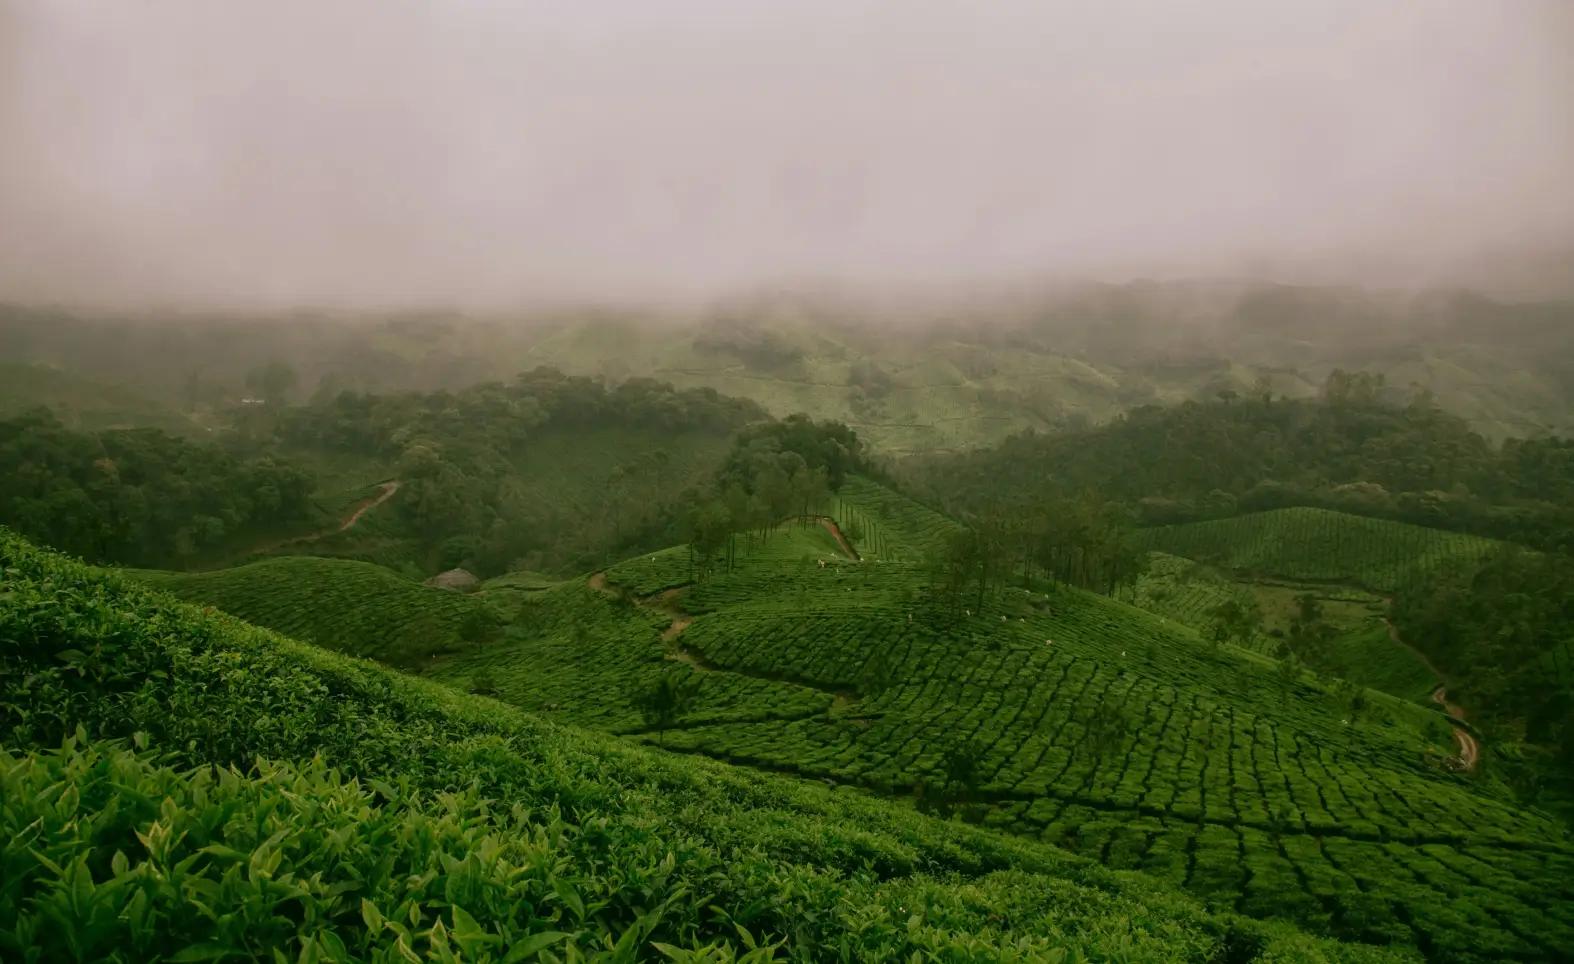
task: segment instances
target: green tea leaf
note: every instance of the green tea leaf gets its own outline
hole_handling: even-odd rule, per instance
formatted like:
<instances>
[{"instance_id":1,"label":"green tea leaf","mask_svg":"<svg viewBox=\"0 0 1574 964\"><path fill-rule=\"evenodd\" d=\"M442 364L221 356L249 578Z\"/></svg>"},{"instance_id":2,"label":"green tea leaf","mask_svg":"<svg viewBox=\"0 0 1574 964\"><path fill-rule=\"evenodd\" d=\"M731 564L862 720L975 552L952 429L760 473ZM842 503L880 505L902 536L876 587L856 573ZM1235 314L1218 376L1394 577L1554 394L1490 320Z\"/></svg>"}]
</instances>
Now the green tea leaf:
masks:
<instances>
[{"instance_id":1,"label":"green tea leaf","mask_svg":"<svg viewBox=\"0 0 1574 964\"><path fill-rule=\"evenodd\" d=\"M381 931L383 926L383 918L380 912L373 902L367 899L363 898L361 902L361 913L363 921L371 932L376 933Z\"/></svg>"},{"instance_id":2,"label":"green tea leaf","mask_svg":"<svg viewBox=\"0 0 1574 964\"><path fill-rule=\"evenodd\" d=\"M545 931L533 934L514 944L503 959L501 964L515 964L528 959L560 942L570 936L567 932Z\"/></svg>"}]
</instances>

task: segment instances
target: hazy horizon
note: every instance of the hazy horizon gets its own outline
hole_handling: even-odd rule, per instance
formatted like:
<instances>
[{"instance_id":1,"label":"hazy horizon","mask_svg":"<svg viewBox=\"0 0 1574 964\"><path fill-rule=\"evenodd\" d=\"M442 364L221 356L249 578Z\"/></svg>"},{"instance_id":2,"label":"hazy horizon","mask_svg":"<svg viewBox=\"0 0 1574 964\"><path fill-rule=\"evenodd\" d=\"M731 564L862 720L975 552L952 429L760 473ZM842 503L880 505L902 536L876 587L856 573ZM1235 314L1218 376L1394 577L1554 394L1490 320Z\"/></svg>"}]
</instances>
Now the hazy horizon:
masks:
<instances>
[{"instance_id":1,"label":"hazy horizon","mask_svg":"<svg viewBox=\"0 0 1574 964\"><path fill-rule=\"evenodd\" d=\"M1125 0L1096 4L999 0L981 8L942 0L587 0L396 2L361 0L148 0L0 0L0 299L117 306L180 305L266 310L305 306L368 309L423 304L483 310L543 299L706 297L748 288L818 282L889 287L1233 274L1289 282L1468 287L1527 296L1574 294L1574 5L1555 0L1215 1L1204 6Z\"/></svg>"}]
</instances>

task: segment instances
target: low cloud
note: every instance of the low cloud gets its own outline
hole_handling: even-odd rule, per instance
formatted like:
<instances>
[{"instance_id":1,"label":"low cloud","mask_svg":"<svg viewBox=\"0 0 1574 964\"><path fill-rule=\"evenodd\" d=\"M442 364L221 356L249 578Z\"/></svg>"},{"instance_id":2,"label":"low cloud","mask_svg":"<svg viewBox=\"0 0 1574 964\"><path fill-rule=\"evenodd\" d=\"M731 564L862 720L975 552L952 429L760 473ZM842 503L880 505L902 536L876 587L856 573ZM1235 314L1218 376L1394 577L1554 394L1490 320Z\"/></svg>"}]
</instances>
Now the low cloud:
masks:
<instances>
[{"instance_id":1,"label":"low cloud","mask_svg":"<svg viewBox=\"0 0 1574 964\"><path fill-rule=\"evenodd\" d=\"M1533 285L1566 275L1574 234L1574 16L1563 0L1276 0L1054 2L929 0L430 0L0 0L0 298L90 303L369 307L417 303L493 308L541 297L694 295L798 278L906 283L1081 275L1109 278L1245 271L1293 280Z\"/></svg>"}]
</instances>

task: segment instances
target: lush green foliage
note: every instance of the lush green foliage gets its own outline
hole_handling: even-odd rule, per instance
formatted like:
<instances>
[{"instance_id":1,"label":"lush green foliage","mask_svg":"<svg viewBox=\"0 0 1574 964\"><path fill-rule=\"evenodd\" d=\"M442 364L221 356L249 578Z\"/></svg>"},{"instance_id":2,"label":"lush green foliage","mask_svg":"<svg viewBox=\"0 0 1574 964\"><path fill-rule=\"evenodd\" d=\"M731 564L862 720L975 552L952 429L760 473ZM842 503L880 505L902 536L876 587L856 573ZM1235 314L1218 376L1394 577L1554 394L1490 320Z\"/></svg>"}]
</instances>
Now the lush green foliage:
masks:
<instances>
[{"instance_id":1,"label":"lush green foliage","mask_svg":"<svg viewBox=\"0 0 1574 964\"><path fill-rule=\"evenodd\" d=\"M134 389L91 379L50 366L38 365L0 364L0 417L14 417L42 406L50 409L67 427L81 431L97 431L106 429L155 428L172 435L194 437L206 434L202 428L176 410Z\"/></svg>"},{"instance_id":2,"label":"lush green foliage","mask_svg":"<svg viewBox=\"0 0 1574 964\"><path fill-rule=\"evenodd\" d=\"M454 393L372 395L347 392L281 413L277 436L291 448L355 454L392 465L404 487L391 507L413 544L410 551L428 571L460 565L486 576L516 568L553 569L605 562L608 552L677 542L677 509L693 500L685 492L709 479L735 430L765 416L757 406L706 390L682 391L645 379L628 381L611 390L588 378L571 378L549 369L539 369L507 383L485 383Z\"/></svg>"},{"instance_id":3,"label":"lush green foliage","mask_svg":"<svg viewBox=\"0 0 1574 964\"><path fill-rule=\"evenodd\" d=\"M505 706L290 641L36 550L0 532L0 724L4 732L0 928L8 955L30 959L193 960L214 956L334 960L467 959L649 959L665 943L678 960L724 960L756 940L802 960L1062 960L1209 961L1226 955L1304 961L1401 959L1380 950L1319 942L1291 929L1210 913L1135 876L1114 874L1045 846L928 818L853 794L697 762L685 763L541 723ZM163 754L157 761L102 744L127 739ZM679 950L724 943L726 954L690 957ZM1488 875L1486 864L1449 872ZM79 730L90 743L64 742Z\"/></svg>"},{"instance_id":4,"label":"lush green foliage","mask_svg":"<svg viewBox=\"0 0 1574 964\"><path fill-rule=\"evenodd\" d=\"M1574 944L1574 848L1554 815L1574 797L1574 577L1565 558L1504 549L1497 537L1556 551L1574 546L1574 444L1556 439L1488 443L1414 385L1407 405L1377 377L1334 370L1313 401L1307 372L1262 373L1133 345L1116 378L1091 326L1046 387L1033 359L1049 328L924 332L917 354L877 357L849 331L727 318L688 341L601 320L563 329L670 347L651 365L814 416L766 422L761 406L636 378L609 361L595 382L546 370L453 392L366 394L374 379L330 373L302 409L296 354L252 351L244 364L249 402L227 411L196 369L183 380L194 420L229 419L225 452L127 432L81 437L37 418L11 434L27 472L19 525L103 560L105 530L146 513L87 471L159 463L173 523L123 559L142 565L208 565L239 547L379 561L409 576L461 564L492 578L477 598L432 590L382 569L328 560L281 560L200 576L132 571L106 578L0 537L0 787L0 954L40 958L196 959L214 948L257 959L497 959L532 955L728 959L756 942L803 959L1260 959L1382 956L1370 943L1440 961L1560 959ZM420 388L474 382L476 344L516 344L481 367L514 372L521 358L575 357L570 333L525 343L422 319L343 340L421 362ZM866 439L978 442L986 419L1062 432L906 465L903 482L943 515L881 485ZM238 477L237 506L258 467L319 481L329 494L293 516L248 514L193 478ZM144 581L339 650L428 671L454 691L304 647L116 581ZM1465 774L1433 688L1466 705L1483 760ZM396 498L348 531L324 534L323 516L345 517L376 480L402 482ZM1184 395L1217 400L1137 409L1097 430L1086 416ZM566 732L482 697L613 735ZM1150 884L1154 878L1204 899L1207 912ZM810 779L750 775L714 761ZM261 461L284 452L305 471Z\"/></svg>"},{"instance_id":5,"label":"lush green foliage","mask_svg":"<svg viewBox=\"0 0 1574 964\"><path fill-rule=\"evenodd\" d=\"M790 478L800 466L811 472L823 471L831 489L839 489L850 473L869 470L869 464L858 436L844 424L832 422L815 423L805 415L797 414L783 420L766 422L746 429L738 435L733 451L719 473L718 486L738 485L750 491L762 474L776 469Z\"/></svg>"},{"instance_id":6,"label":"lush green foliage","mask_svg":"<svg viewBox=\"0 0 1574 964\"><path fill-rule=\"evenodd\" d=\"M554 705L565 717L626 732L648 729L634 702L674 655L693 664L701 687L718 688L661 737L668 748L872 789L927 800L932 787L955 787L953 757L970 747L974 788L959 814L1019 834L1064 843L1116 867L1142 869L1182 885L1220 906L1263 916L1286 916L1349 940L1419 942L1437 956L1538 955L1574 935L1564 904L1560 882L1574 858L1556 822L1508 806L1491 783L1466 781L1438 765L1453 743L1435 708L1368 691L1352 727L1350 689L1334 680L1279 673L1274 663L1101 597L1063 587L1048 594L992 589L983 610L951 617L930 602L932 573L923 565L819 560L787 551L738 561L734 568L635 608L577 586L568 598L532 597L608 643L510 642L467 661L478 666L509 662L522 705ZM650 594L683 581L685 554L677 549L609 569L608 578ZM719 696L732 686L770 684L747 699L770 714L754 721ZM1449 903L1456 887L1470 887L1485 916L1460 917ZM594 622L571 612L588 601L608 607ZM614 669L644 647L644 669ZM627 703L619 714L608 709L618 692ZM467 666L445 668L457 682Z\"/></svg>"},{"instance_id":7,"label":"lush green foliage","mask_svg":"<svg viewBox=\"0 0 1574 964\"><path fill-rule=\"evenodd\" d=\"M216 607L257 625L349 655L373 658L395 667L424 668L435 658L473 648L495 637L500 620L483 599L417 583L376 565L346 560L289 556L207 573L135 572L134 578L168 591L186 601Z\"/></svg>"},{"instance_id":8,"label":"lush green foliage","mask_svg":"<svg viewBox=\"0 0 1574 964\"><path fill-rule=\"evenodd\" d=\"M1221 607L1234 603L1262 612L1263 624L1245 638L1230 638L1231 643L1268 656L1282 655L1300 616L1301 599L1312 596L1331 631L1319 643L1322 651L1310 662L1335 675L1402 698L1428 700L1441 681L1418 655L1392 639L1381 618L1388 608L1383 598L1345 586L1295 584L1268 580L1235 580L1193 560L1154 552L1151 564L1137 584L1133 604L1192 628L1206 637L1213 634Z\"/></svg>"},{"instance_id":9,"label":"lush green foliage","mask_svg":"<svg viewBox=\"0 0 1574 964\"><path fill-rule=\"evenodd\" d=\"M662 635L676 617L656 593L688 582L694 575L686 549L675 549L627 561L590 580L577 580L535 593L517 603L505 641L442 666L434 676L462 688L483 677L507 702L579 724L625 733L656 731L637 703L671 673L693 678L696 691L681 717L683 726L708 722L794 719L826 711L834 694L761 676L714 672L690 659L685 662ZM737 560L739 566L791 558L796 567L812 557L829 557L837 548L822 528L788 527L765 537L742 541Z\"/></svg>"},{"instance_id":10,"label":"lush green foliage","mask_svg":"<svg viewBox=\"0 0 1574 964\"><path fill-rule=\"evenodd\" d=\"M1316 582L1347 582L1381 592L1391 592L1430 582L1451 571L1471 572L1498 545L1488 540L1456 533L1313 508L1288 508L1226 519L1142 530L1140 541L1149 548L1236 571Z\"/></svg>"},{"instance_id":11,"label":"lush green foliage","mask_svg":"<svg viewBox=\"0 0 1574 964\"><path fill-rule=\"evenodd\" d=\"M690 725L665 737L669 747L903 794L917 783L947 780L946 755L960 743L978 747L980 817L990 825L1071 845L1118 867L1145 868L1224 906L1255 914L1288 916L1351 939L1417 941L1469 957L1487 947L1556 948L1574 921L1558 916L1551 944L1536 925L1505 923L1531 908L1510 875L1552 886L1574 864L1556 826L1463 786L1428 762L1449 739L1431 711L1374 694L1353 727L1342 688L1301 678L1284 681L1268 666L1141 618L1118 603L1066 589L1045 598L1009 595L956 625L929 625L914 603L923 575L894 565L845 565L826 571L739 570L694 587L682 601L697 616L679 639L715 670L765 676L862 694L860 699L788 723ZM1462 873L1482 889L1476 898L1505 913L1467 920L1450 913L1446 877ZM1113 739L1102 739L1092 721L1110 705L1118 707ZM1535 903L1537 916L1559 905Z\"/></svg>"},{"instance_id":12,"label":"lush green foliage","mask_svg":"<svg viewBox=\"0 0 1574 964\"><path fill-rule=\"evenodd\" d=\"M838 491L835 514L845 533L862 531L863 539L871 550L865 554L877 559L902 559L917 561L931 558L944 551L949 537L960 529L956 522L915 502L868 478L853 476L847 479Z\"/></svg>"},{"instance_id":13,"label":"lush green foliage","mask_svg":"<svg viewBox=\"0 0 1574 964\"><path fill-rule=\"evenodd\" d=\"M1539 554L1504 546L1476 570L1414 586L1397 597L1393 619L1401 634L1426 654L1450 680L1450 696L1469 705L1474 718L1501 742L1523 741L1532 745L1528 759L1503 758L1499 762L1526 799L1574 810L1574 677L1565 672L1574 622L1574 563L1561 554Z\"/></svg>"},{"instance_id":14,"label":"lush green foliage","mask_svg":"<svg viewBox=\"0 0 1574 964\"><path fill-rule=\"evenodd\" d=\"M309 498L310 478L288 463L268 456L244 462L212 444L193 443L153 429L111 430L89 433L67 429L45 409L0 421L0 522L34 539L95 561L150 566L188 563L200 554L232 545L236 538L306 525L320 518Z\"/></svg>"},{"instance_id":15,"label":"lush green foliage","mask_svg":"<svg viewBox=\"0 0 1574 964\"><path fill-rule=\"evenodd\" d=\"M1557 440L1510 440L1497 448L1469 430L1463 421L1437 411L1423 394L1405 408L1379 403L1379 382L1335 371L1319 400L1270 399L1266 389L1252 398L1134 409L1107 425L1082 431L1014 437L995 449L916 461L903 472L920 495L961 510L1047 492L1071 495L1088 488L1132 506L1146 525L1176 524L1291 506L1321 507L1523 542L1540 547L1574 545L1574 506L1574 443Z\"/></svg>"}]
</instances>

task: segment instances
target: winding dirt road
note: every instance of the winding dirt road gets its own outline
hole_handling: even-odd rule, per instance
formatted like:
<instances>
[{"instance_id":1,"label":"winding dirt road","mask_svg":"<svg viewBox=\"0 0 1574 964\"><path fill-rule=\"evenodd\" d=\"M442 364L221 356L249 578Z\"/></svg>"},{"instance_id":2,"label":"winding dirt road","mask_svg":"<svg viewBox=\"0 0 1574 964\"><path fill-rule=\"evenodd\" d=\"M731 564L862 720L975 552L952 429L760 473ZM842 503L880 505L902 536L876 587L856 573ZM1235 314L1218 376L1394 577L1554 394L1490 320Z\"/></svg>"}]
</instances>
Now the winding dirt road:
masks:
<instances>
[{"instance_id":1,"label":"winding dirt road","mask_svg":"<svg viewBox=\"0 0 1574 964\"><path fill-rule=\"evenodd\" d=\"M355 525L365 513L387 502L399 489L402 484L400 480L393 480L379 484L378 488L382 491L380 495L362 504L350 515L343 522L336 531L342 532L349 529ZM321 537L319 535L311 538Z\"/></svg>"},{"instance_id":2,"label":"winding dirt road","mask_svg":"<svg viewBox=\"0 0 1574 964\"><path fill-rule=\"evenodd\" d=\"M1465 770L1472 771L1476 768L1479 757L1479 746L1472 734L1461 728L1455 726L1452 730L1458 750L1458 759ZM1395 626L1385 618L1385 623L1390 639L1396 644L1403 647L1413 654L1440 680L1445 678L1423 653L1403 641L1400 637ZM1432 701L1442 706L1447 714L1454 719L1465 720L1465 712L1461 707L1446 700L1446 685L1439 685L1432 694Z\"/></svg>"},{"instance_id":3,"label":"winding dirt road","mask_svg":"<svg viewBox=\"0 0 1574 964\"><path fill-rule=\"evenodd\" d=\"M351 528L369 511L387 502L399 489L402 484L400 480L392 480L376 486L381 490L380 494L361 503L337 527L303 535L273 540L250 549L249 555L259 555L284 545L312 542L333 534L346 531Z\"/></svg>"},{"instance_id":4,"label":"winding dirt road","mask_svg":"<svg viewBox=\"0 0 1574 964\"><path fill-rule=\"evenodd\" d=\"M1467 770L1475 770L1479 756L1479 747L1473 736L1463 729L1455 727L1453 732L1459 751L1459 759ZM1445 710L1451 717L1461 720L1465 718L1463 709L1455 704L1449 703L1446 699L1446 688L1440 685L1432 694L1433 701L1443 706Z\"/></svg>"}]
</instances>

